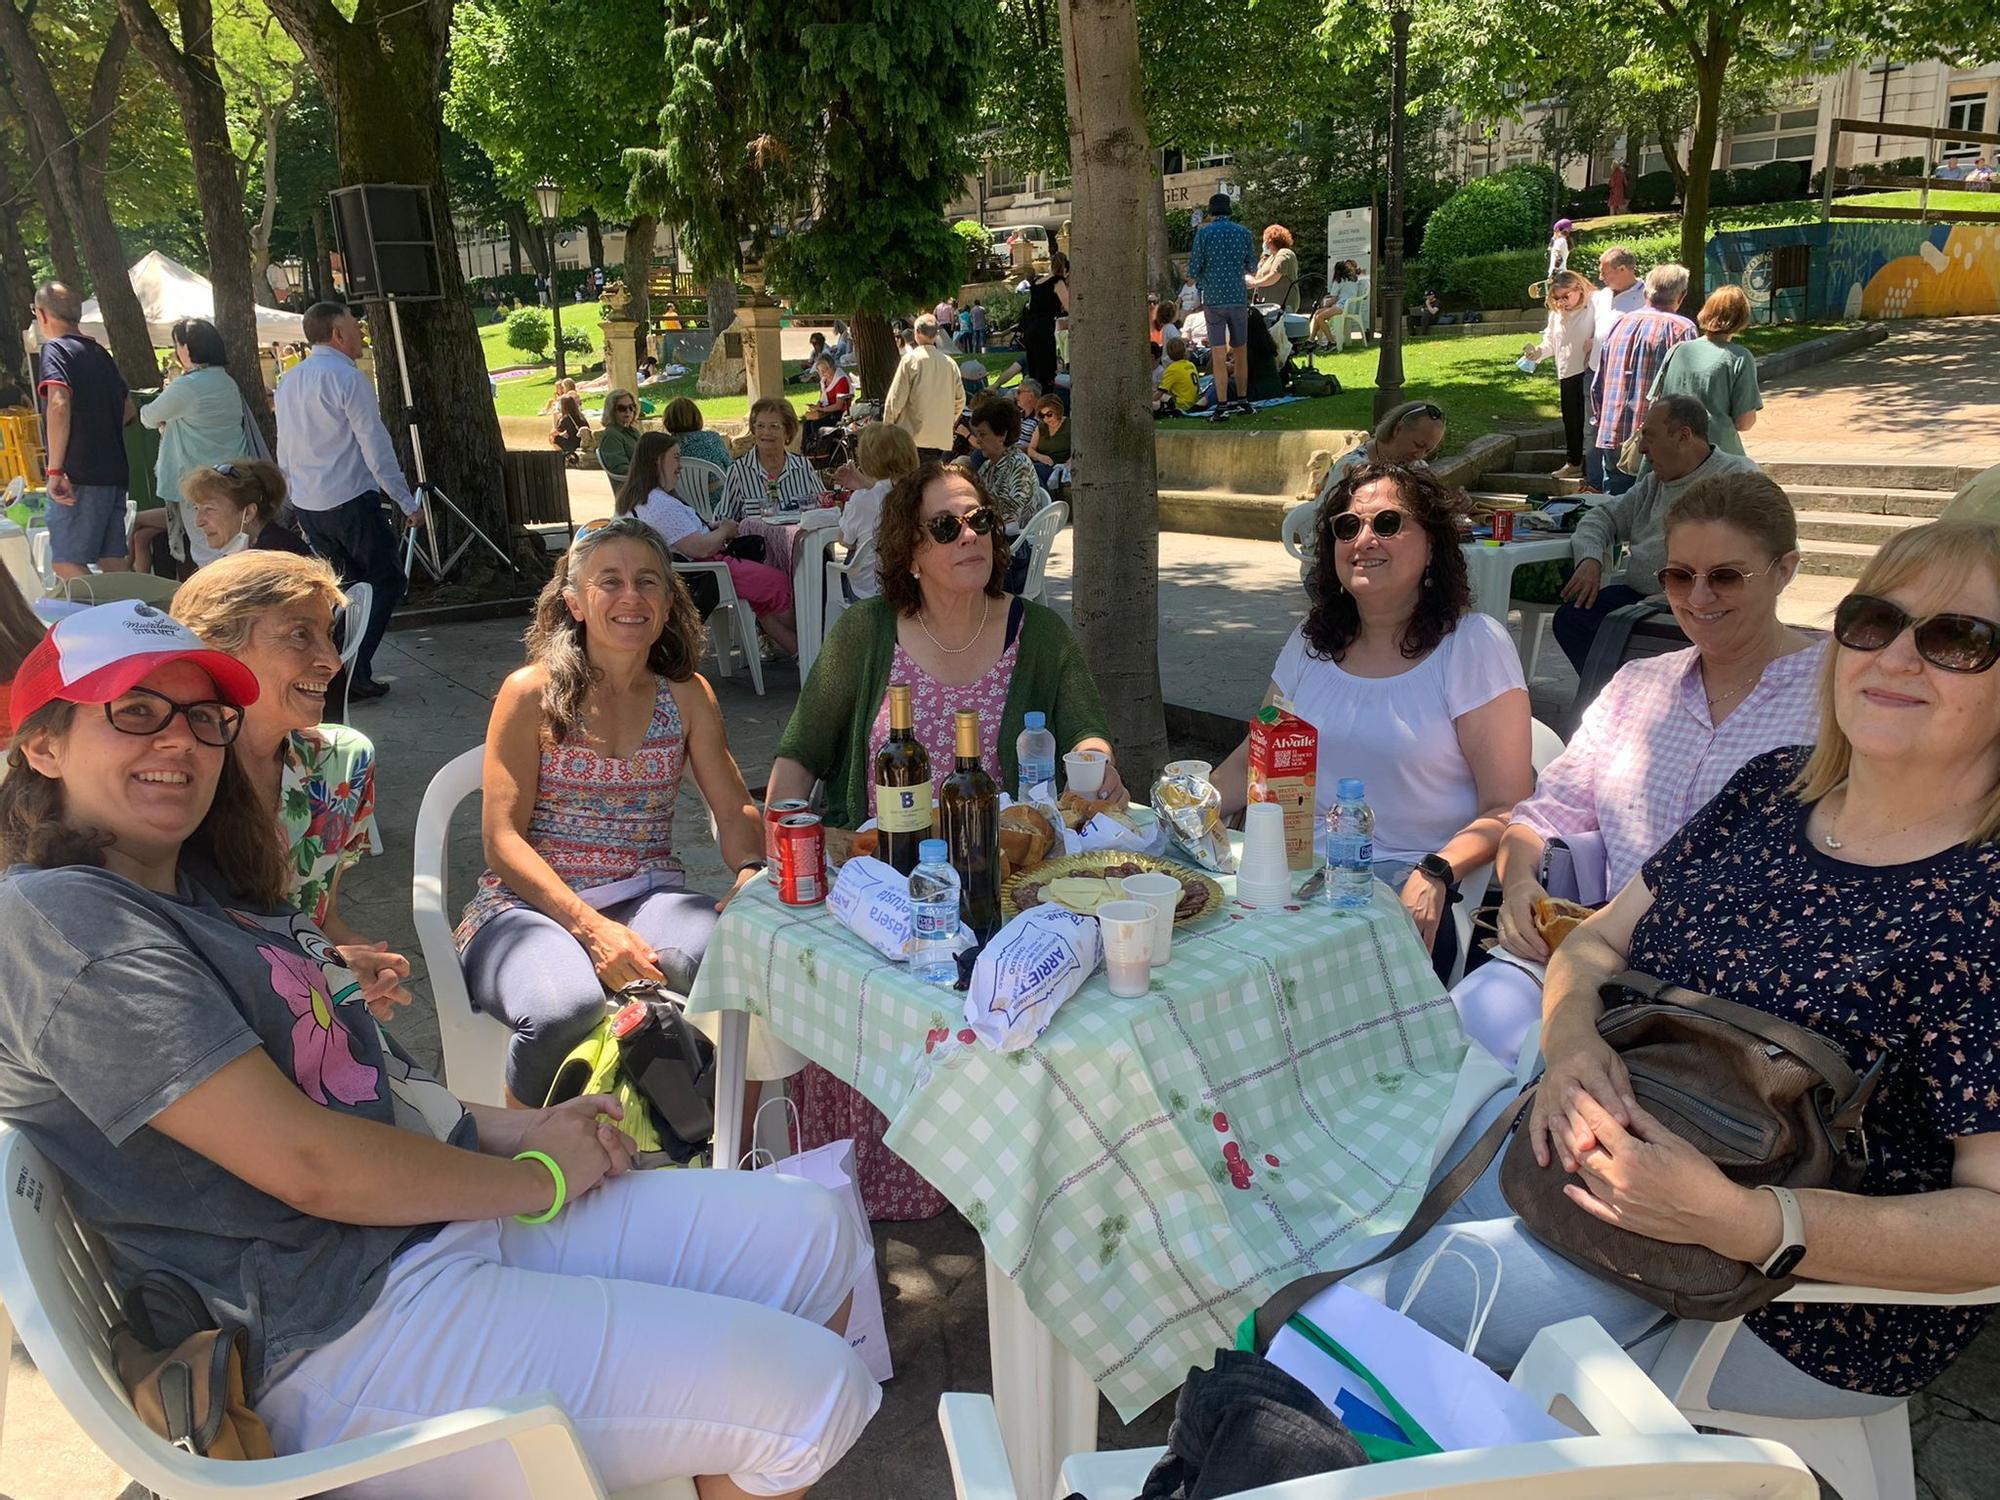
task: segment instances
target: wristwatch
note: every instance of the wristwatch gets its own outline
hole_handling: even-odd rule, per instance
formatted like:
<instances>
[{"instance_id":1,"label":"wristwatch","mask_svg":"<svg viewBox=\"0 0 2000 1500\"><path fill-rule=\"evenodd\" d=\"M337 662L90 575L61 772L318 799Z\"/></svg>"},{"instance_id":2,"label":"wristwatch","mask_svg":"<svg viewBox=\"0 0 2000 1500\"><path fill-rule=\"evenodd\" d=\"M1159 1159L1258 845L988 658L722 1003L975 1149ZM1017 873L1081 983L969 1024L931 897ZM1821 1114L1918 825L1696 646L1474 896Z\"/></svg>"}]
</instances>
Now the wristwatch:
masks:
<instances>
[{"instance_id":1,"label":"wristwatch","mask_svg":"<svg viewBox=\"0 0 2000 1500\"><path fill-rule=\"evenodd\" d=\"M1449 862L1436 853L1428 853L1415 863L1415 869L1437 880L1448 891L1456 882L1455 872Z\"/></svg>"},{"instance_id":2,"label":"wristwatch","mask_svg":"<svg viewBox=\"0 0 2000 1500\"><path fill-rule=\"evenodd\" d=\"M1796 1194L1787 1188L1764 1183L1761 1188L1776 1197L1781 1211L1781 1234L1779 1247L1759 1268L1767 1278L1777 1279L1789 1276L1804 1257L1806 1250L1802 1212Z\"/></svg>"},{"instance_id":3,"label":"wristwatch","mask_svg":"<svg viewBox=\"0 0 2000 1500\"><path fill-rule=\"evenodd\" d=\"M743 862L735 867L735 873L739 876L748 871L761 871L768 868L768 862L762 858L754 858Z\"/></svg>"}]
</instances>

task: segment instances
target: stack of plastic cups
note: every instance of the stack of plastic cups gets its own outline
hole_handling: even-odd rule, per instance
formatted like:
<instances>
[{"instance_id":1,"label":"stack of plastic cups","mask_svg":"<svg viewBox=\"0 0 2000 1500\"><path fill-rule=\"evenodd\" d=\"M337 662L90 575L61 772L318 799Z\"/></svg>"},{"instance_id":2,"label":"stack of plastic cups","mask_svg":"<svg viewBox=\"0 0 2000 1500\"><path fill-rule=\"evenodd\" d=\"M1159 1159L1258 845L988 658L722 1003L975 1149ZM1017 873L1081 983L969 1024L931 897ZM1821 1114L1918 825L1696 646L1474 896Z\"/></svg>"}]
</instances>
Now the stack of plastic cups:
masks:
<instances>
[{"instance_id":1,"label":"stack of plastic cups","mask_svg":"<svg viewBox=\"0 0 2000 1500\"><path fill-rule=\"evenodd\" d=\"M1253 802L1246 809L1243 849L1237 874L1236 899L1251 907L1280 907L1292 901L1291 878L1285 844L1284 809L1277 803Z\"/></svg>"}]
</instances>

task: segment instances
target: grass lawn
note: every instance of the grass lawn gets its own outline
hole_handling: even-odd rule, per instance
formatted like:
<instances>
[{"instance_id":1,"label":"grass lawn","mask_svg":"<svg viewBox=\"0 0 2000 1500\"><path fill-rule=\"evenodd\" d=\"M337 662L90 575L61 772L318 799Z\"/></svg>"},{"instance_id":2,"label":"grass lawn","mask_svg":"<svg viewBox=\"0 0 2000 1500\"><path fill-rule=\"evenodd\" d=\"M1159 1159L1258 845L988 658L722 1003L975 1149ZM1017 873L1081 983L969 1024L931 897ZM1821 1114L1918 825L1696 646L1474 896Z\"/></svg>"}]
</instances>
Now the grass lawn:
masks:
<instances>
[{"instance_id":1,"label":"grass lawn","mask_svg":"<svg viewBox=\"0 0 2000 1500\"><path fill-rule=\"evenodd\" d=\"M1553 362L1545 362L1534 375L1523 374L1514 363L1526 339L1519 333L1466 337L1453 336L1410 339L1404 345L1404 397L1433 400L1449 414L1445 452L1456 452L1478 436L1560 418ZM1371 425L1378 350L1372 348L1319 358L1315 368L1338 376L1343 388L1338 396L1308 399L1230 420L1229 427L1236 430L1361 429ZM1741 337L1746 346L1762 354L1832 332L1849 325L1832 323L1756 326ZM1199 421L1176 421L1165 424L1176 431L1199 427Z\"/></svg>"}]
</instances>

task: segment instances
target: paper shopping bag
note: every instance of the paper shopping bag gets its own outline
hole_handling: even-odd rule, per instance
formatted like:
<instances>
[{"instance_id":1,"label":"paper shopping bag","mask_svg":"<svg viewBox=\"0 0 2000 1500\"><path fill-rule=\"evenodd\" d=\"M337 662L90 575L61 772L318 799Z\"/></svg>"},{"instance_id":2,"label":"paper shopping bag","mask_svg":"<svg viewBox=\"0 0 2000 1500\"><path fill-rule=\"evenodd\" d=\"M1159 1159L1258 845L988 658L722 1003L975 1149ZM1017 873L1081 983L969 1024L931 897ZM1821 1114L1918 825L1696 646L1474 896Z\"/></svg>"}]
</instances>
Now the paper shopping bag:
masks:
<instances>
[{"instance_id":1,"label":"paper shopping bag","mask_svg":"<svg viewBox=\"0 0 2000 1500\"><path fill-rule=\"evenodd\" d=\"M852 1140L843 1139L758 1167L757 1171L802 1177L832 1191L845 1206L864 1242L872 1245L872 1236L854 1173ZM854 1288L846 1334L848 1340L878 1383L888 1381L893 1374L876 1263L872 1251Z\"/></svg>"},{"instance_id":2,"label":"paper shopping bag","mask_svg":"<svg viewBox=\"0 0 2000 1500\"><path fill-rule=\"evenodd\" d=\"M1266 1357L1314 1392L1348 1427L1372 1461L1574 1436L1534 1401L1469 1354L1441 1340L1408 1317L1343 1284L1314 1296L1273 1339ZM1239 1327L1238 1348L1254 1347L1254 1316Z\"/></svg>"}]
</instances>

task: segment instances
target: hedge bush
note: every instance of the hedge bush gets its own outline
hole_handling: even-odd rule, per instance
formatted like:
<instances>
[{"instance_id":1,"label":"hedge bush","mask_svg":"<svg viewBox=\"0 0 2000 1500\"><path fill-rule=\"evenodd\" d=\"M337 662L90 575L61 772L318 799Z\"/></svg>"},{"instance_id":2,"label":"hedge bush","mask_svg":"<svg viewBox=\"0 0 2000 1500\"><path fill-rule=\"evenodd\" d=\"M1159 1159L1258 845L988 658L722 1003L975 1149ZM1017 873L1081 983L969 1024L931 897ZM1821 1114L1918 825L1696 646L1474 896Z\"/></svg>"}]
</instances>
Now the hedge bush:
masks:
<instances>
[{"instance_id":1,"label":"hedge bush","mask_svg":"<svg viewBox=\"0 0 2000 1500\"><path fill-rule=\"evenodd\" d=\"M1630 208L1639 211L1664 211L1672 206L1676 193L1676 185L1671 171L1662 170L1641 174L1632 185Z\"/></svg>"},{"instance_id":2,"label":"hedge bush","mask_svg":"<svg viewBox=\"0 0 2000 1500\"><path fill-rule=\"evenodd\" d=\"M509 347L539 360L546 357L553 341L551 318L547 310L537 307L522 307L511 313L505 321L505 341ZM564 353L585 356L596 352L591 338L584 330L571 326L564 328L561 341Z\"/></svg>"},{"instance_id":3,"label":"hedge bush","mask_svg":"<svg viewBox=\"0 0 2000 1500\"><path fill-rule=\"evenodd\" d=\"M1547 261L1544 249L1511 251L1468 257L1438 268L1435 276L1422 282L1423 288L1436 290L1451 311L1472 307L1488 310L1523 309L1539 305L1528 296L1527 288L1544 277ZM1572 248L1571 262L1594 281L1596 261L1602 251L1617 243L1633 251L1641 275L1656 265L1679 260L1680 246L1678 232L1671 231L1659 234L1635 236L1599 232L1580 236Z\"/></svg>"},{"instance_id":4,"label":"hedge bush","mask_svg":"<svg viewBox=\"0 0 2000 1500\"><path fill-rule=\"evenodd\" d=\"M1528 190L1533 182L1510 174L1499 174L1467 182L1431 215L1424 232L1424 261L1427 266L1442 269L1469 257L1535 247L1543 243L1546 233L1545 212L1531 203Z\"/></svg>"},{"instance_id":5,"label":"hedge bush","mask_svg":"<svg viewBox=\"0 0 2000 1500\"><path fill-rule=\"evenodd\" d=\"M1177 254L1186 254L1191 251L1194 231L1191 211L1184 209L1168 210L1165 216L1169 252Z\"/></svg>"}]
</instances>

